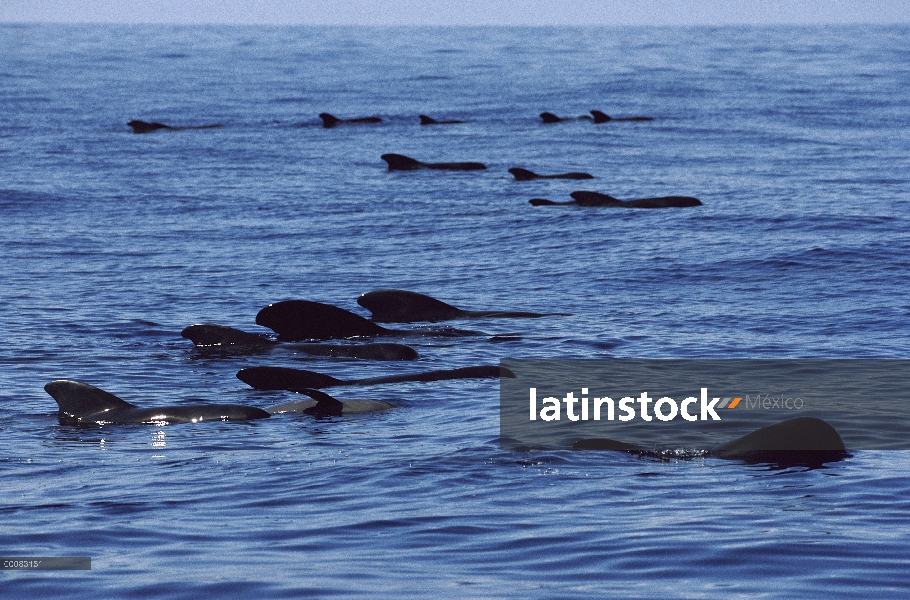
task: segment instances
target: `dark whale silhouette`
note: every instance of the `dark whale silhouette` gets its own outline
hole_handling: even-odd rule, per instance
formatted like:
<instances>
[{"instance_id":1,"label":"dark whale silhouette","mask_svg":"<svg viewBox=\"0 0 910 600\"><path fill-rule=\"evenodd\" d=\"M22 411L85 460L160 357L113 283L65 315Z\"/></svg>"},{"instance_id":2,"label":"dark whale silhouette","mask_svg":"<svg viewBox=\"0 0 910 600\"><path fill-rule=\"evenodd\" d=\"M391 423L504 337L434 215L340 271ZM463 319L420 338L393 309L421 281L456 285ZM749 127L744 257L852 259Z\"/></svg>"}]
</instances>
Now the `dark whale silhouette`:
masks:
<instances>
[{"instance_id":1,"label":"dark whale silhouette","mask_svg":"<svg viewBox=\"0 0 910 600\"><path fill-rule=\"evenodd\" d=\"M257 313L256 322L277 332L279 341L322 340L361 337L377 337L384 336L399 337L436 336L453 337L484 334L477 332L447 328L440 330L413 331L391 330L378 325L356 314L331 305L303 300L290 300L271 304Z\"/></svg>"},{"instance_id":2,"label":"dark whale silhouette","mask_svg":"<svg viewBox=\"0 0 910 600\"><path fill-rule=\"evenodd\" d=\"M560 117L552 113L548 112L544 112L539 115L542 120L544 124L549 124L556 123L573 120L592 120L592 117L585 115L578 117Z\"/></svg>"},{"instance_id":3,"label":"dark whale silhouette","mask_svg":"<svg viewBox=\"0 0 910 600\"><path fill-rule=\"evenodd\" d=\"M313 389L295 389L294 392L309 396L310 399L287 402L267 408L269 414L300 413L317 417L338 416L353 414L361 414L388 410L395 407L391 403L378 400L354 399L341 401L323 392Z\"/></svg>"},{"instance_id":4,"label":"dark whale silhouette","mask_svg":"<svg viewBox=\"0 0 910 600\"><path fill-rule=\"evenodd\" d=\"M426 372L351 380L340 380L324 374L306 370L281 367L253 367L242 369L236 374L237 378L258 390L282 390L293 391L303 389L318 389L337 386L368 385L420 381L425 382L458 379L495 378L505 377L514 378L514 374L508 369L497 366L476 366L447 370L439 370Z\"/></svg>"},{"instance_id":5,"label":"dark whale silhouette","mask_svg":"<svg viewBox=\"0 0 910 600\"><path fill-rule=\"evenodd\" d=\"M210 421L247 420L268 418L271 414L259 408L233 404L198 404L145 408L138 407L94 386L72 380L56 380L48 383L44 388L58 403L60 422L78 424L173 423Z\"/></svg>"},{"instance_id":6,"label":"dark whale silhouette","mask_svg":"<svg viewBox=\"0 0 910 600\"><path fill-rule=\"evenodd\" d=\"M171 126L160 123L154 122L151 123L139 120L131 120L126 124L132 128L134 133L147 133L163 129L174 130L210 129L224 127L220 124L213 124L197 126Z\"/></svg>"},{"instance_id":7,"label":"dark whale silhouette","mask_svg":"<svg viewBox=\"0 0 910 600\"><path fill-rule=\"evenodd\" d=\"M514 176L516 181L525 181L537 179L570 179L574 180L593 179L593 175L582 172L571 172L562 174L550 175L541 175L525 169L515 167L507 170Z\"/></svg>"},{"instance_id":8,"label":"dark whale silhouette","mask_svg":"<svg viewBox=\"0 0 910 600\"><path fill-rule=\"evenodd\" d=\"M539 116L545 124L556 123L573 120L585 120L592 121L597 124L613 121L653 121L653 117L640 116L624 117L612 117L598 110L590 110L591 116L585 115L577 117L560 117L552 113L548 112L541 113Z\"/></svg>"},{"instance_id":9,"label":"dark whale silhouette","mask_svg":"<svg viewBox=\"0 0 910 600\"><path fill-rule=\"evenodd\" d=\"M382 122L382 119L374 116L370 117L363 117L347 119L341 119L329 113L322 113L318 115L323 122L323 128L329 128L334 127L340 124L376 123Z\"/></svg>"},{"instance_id":10,"label":"dark whale silhouette","mask_svg":"<svg viewBox=\"0 0 910 600\"><path fill-rule=\"evenodd\" d=\"M370 311L374 322L399 322L403 323L425 321L435 322L468 318L537 318L547 316L569 316L564 313L547 313L500 311L469 311L463 310L426 295L409 291L388 289L369 292L364 294L357 300L358 304Z\"/></svg>"},{"instance_id":11,"label":"dark whale silhouette","mask_svg":"<svg viewBox=\"0 0 910 600\"><path fill-rule=\"evenodd\" d=\"M475 162L435 163L424 163L403 155L397 154L384 154L380 157L388 164L388 171L401 170L432 169L439 170L452 170L459 171L482 170L486 169L485 164Z\"/></svg>"},{"instance_id":12,"label":"dark whale silhouette","mask_svg":"<svg viewBox=\"0 0 910 600\"><path fill-rule=\"evenodd\" d=\"M575 191L570 194L574 201L557 202L545 199L535 198L528 201L534 206L569 205L576 204L580 206L593 207L638 208L646 209L692 207L702 205L701 201L693 197L673 196L637 199L624 201L605 194L587 191Z\"/></svg>"},{"instance_id":13,"label":"dark whale silhouette","mask_svg":"<svg viewBox=\"0 0 910 600\"><path fill-rule=\"evenodd\" d=\"M181 332L181 336L191 340L199 351L204 354L246 354L267 351L278 345L276 341L234 328L212 324L196 324L187 327ZM309 344L292 344L293 350L314 356L344 357L377 360L414 360L419 357L418 353L409 346L391 343L372 343L356 345Z\"/></svg>"},{"instance_id":14,"label":"dark whale silhouette","mask_svg":"<svg viewBox=\"0 0 910 600\"><path fill-rule=\"evenodd\" d=\"M448 124L459 124L464 122L460 120L437 120L430 117L426 115L419 115L420 123L422 125Z\"/></svg>"},{"instance_id":15,"label":"dark whale silhouette","mask_svg":"<svg viewBox=\"0 0 910 600\"><path fill-rule=\"evenodd\" d=\"M707 451L707 455L725 459L741 460L752 463L776 463L784 465L818 465L843 459L848 455L841 437L829 423L814 417L797 417L763 427L730 442L713 447ZM579 449L615 450L647 455L659 455L659 452L645 449L635 445L608 439L601 438L577 440L572 447Z\"/></svg>"},{"instance_id":16,"label":"dark whale silhouette","mask_svg":"<svg viewBox=\"0 0 910 600\"><path fill-rule=\"evenodd\" d=\"M655 119L652 117L643 116L621 117L612 117L598 110L591 110L590 112L593 117L593 122L597 124L613 121L651 121Z\"/></svg>"}]
</instances>

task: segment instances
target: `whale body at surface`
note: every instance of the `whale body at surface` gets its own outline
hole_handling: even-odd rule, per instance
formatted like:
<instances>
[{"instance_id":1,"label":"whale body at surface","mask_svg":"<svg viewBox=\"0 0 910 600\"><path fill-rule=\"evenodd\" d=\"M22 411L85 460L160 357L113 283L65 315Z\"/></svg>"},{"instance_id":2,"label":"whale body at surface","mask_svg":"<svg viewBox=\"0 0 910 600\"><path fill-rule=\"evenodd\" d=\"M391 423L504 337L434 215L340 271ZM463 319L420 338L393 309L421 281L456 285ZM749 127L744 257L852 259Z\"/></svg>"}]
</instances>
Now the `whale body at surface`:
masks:
<instances>
[{"instance_id":1,"label":"whale body at surface","mask_svg":"<svg viewBox=\"0 0 910 600\"><path fill-rule=\"evenodd\" d=\"M212 355L223 354L231 355L251 354L270 350L280 344L272 340L234 328L213 324L196 324L187 327L181 332L181 336L191 340L200 354ZM288 344L289 349L313 356L341 357L377 360L414 360L420 357L412 347L395 343L337 344L305 343Z\"/></svg>"},{"instance_id":2,"label":"whale body at surface","mask_svg":"<svg viewBox=\"0 0 910 600\"><path fill-rule=\"evenodd\" d=\"M403 155L391 153L381 155L381 159L387 163L389 171L404 170L416 170L420 169L443 170L462 171L485 170L487 166L478 162L427 163L421 162L409 157Z\"/></svg>"},{"instance_id":3,"label":"whale body at surface","mask_svg":"<svg viewBox=\"0 0 910 600\"><path fill-rule=\"evenodd\" d=\"M382 118L373 116L342 119L335 116L329 113L320 113L319 116L323 123L323 128L331 128L341 124L365 124L378 123L382 122Z\"/></svg>"},{"instance_id":4,"label":"whale body at surface","mask_svg":"<svg viewBox=\"0 0 910 600\"><path fill-rule=\"evenodd\" d=\"M739 460L751 463L775 463L783 465L802 465L817 466L827 462L836 462L848 456L843 440L833 426L821 419L813 417L796 417L763 427L729 442L712 447L706 451L705 455L724 459ZM579 439L573 445L574 449L623 451L648 456L656 452L633 444L605 438Z\"/></svg>"},{"instance_id":5,"label":"whale body at surface","mask_svg":"<svg viewBox=\"0 0 910 600\"><path fill-rule=\"evenodd\" d=\"M403 290L388 289L369 292L360 296L356 302L372 313L372 319L376 322L434 322L470 318L537 318L547 316L569 316L564 313L545 313L510 311L473 311L463 310L424 294Z\"/></svg>"},{"instance_id":6,"label":"whale body at surface","mask_svg":"<svg viewBox=\"0 0 910 600\"><path fill-rule=\"evenodd\" d=\"M125 424L130 423L161 424L212 421L237 421L269 418L269 413L259 408L233 404L193 404L146 408L139 407L129 403L108 392L87 384L70 380L54 380L45 385L44 389L57 402L59 409L58 414L61 422L80 424Z\"/></svg>"},{"instance_id":7,"label":"whale body at surface","mask_svg":"<svg viewBox=\"0 0 910 600\"><path fill-rule=\"evenodd\" d=\"M287 402L265 409L271 414L299 413L318 417L373 413L394 408L392 404L380 400L358 399L339 400L319 390L303 388L293 390L294 392L308 396L307 399Z\"/></svg>"}]
</instances>

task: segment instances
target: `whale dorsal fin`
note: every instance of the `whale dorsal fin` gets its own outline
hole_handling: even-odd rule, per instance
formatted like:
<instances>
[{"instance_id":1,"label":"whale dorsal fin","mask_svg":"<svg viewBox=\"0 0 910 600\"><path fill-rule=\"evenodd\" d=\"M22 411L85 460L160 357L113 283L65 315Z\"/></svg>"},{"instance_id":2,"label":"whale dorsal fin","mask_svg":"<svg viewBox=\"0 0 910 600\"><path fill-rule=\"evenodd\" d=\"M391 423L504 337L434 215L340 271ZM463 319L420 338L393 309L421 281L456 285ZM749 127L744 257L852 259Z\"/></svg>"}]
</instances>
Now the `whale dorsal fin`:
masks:
<instances>
[{"instance_id":1,"label":"whale dorsal fin","mask_svg":"<svg viewBox=\"0 0 910 600\"><path fill-rule=\"evenodd\" d=\"M602 123L611 121L612 119L610 116L598 110L591 110L590 112L593 116L594 123Z\"/></svg>"},{"instance_id":2,"label":"whale dorsal fin","mask_svg":"<svg viewBox=\"0 0 910 600\"><path fill-rule=\"evenodd\" d=\"M525 181L535 179L540 177L537 174L529 170L521 168L514 167L507 170L514 176L516 181Z\"/></svg>"},{"instance_id":3,"label":"whale dorsal fin","mask_svg":"<svg viewBox=\"0 0 910 600\"><path fill-rule=\"evenodd\" d=\"M379 322L396 322L439 321L463 317L465 311L426 295L404 290L378 290L364 294L357 300L358 304L371 311L373 320Z\"/></svg>"},{"instance_id":4,"label":"whale dorsal fin","mask_svg":"<svg viewBox=\"0 0 910 600\"><path fill-rule=\"evenodd\" d=\"M554 114L549 112L544 112L539 115L541 119L542 119L544 123L556 123L562 121L562 119Z\"/></svg>"},{"instance_id":5,"label":"whale dorsal fin","mask_svg":"<svg viewBox=\"0 0 910 600\"><path fill-rule=\"evenodd\" d=\"M320 113L319 116L323 122L323 126L327 128L336 125L342 121L333 115L328 113Z\"/></svg>"},{"instance_id":6,"label":"whale dorsal fin","mask_svg":"<svg viewBox=\"0 0 910 600\"><path fill-rule=\"evenodd\" d=\"M398 154L390 153L381 155L381 159L388 163L388 170L411 170L424 167L424 164L412 158Z\"/></svg>"},{"instance_id":7,"label":"whale dorsal fin","mask_svg":"<svg viewBox=\"0 0 910 600\"><path fill-rule=\"evenodd\" d=\"M332 339L365 336L369 337L381 335L388 331L358 315L331 305L301 300L290 300L271 304L258 312L255 323L269 328L279 334L279 339L283 341L298 341L308 339Z\"/></svg>"},{"instance_id":8,"label":"whale dorsal fin","mask_svg":"<svg viewBox=\"0 0 910 600\"><path fill-rule=\"evenodd\" d=\"M436 124L440 123L438 121L426 115L419 115L419 119L420 119L422 125Z\"/></svg>"},{"instance_id":9,"label":"whale dorsal fin","mask_svg":"<svg viewBox=\"0 0 910 600\"><path fill-rule=\"evenodd\" d=\"M110 393L90 385L72 380L57 380L47 383L44 388L47 393L53 397L58 404L60 413L79 418L104 412L114 409L132 408L135 406Z\"/></svg>"},{"instance_id":10,"label":"whale dorsal fin","mask_svg":"<svg viewBox=\"0 0 910 600\"><path fill-rule=\"evenodd\" d=\"M306 409L302 413L317 417L330 416L341 416L343 411L343 403L335 398L325 393L318 390L306 388L289 390L290 391L303 394L308 396L316 401L316 405Z\"/></svg>"}]
</instances>

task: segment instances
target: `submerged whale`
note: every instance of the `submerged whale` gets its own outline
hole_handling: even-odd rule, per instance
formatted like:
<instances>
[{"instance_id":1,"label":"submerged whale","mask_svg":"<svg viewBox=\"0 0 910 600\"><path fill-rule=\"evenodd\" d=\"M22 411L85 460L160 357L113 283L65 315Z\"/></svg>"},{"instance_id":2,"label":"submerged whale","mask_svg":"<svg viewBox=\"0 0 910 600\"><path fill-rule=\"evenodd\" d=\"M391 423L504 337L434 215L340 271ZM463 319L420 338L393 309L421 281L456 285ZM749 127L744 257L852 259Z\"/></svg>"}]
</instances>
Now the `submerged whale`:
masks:
<instances>
[{"instance_id":1,"label":"submerged whale","mask_svg":"<svg viewBox=\"0 0 910 600\"><path fill-rule=\"evenodd\" d=\"M237 378L258 390L284 390L293 391L303 389L318 389L337 386L364 385L371 385L406 382L423 382L458 379L497 378L515 378L514 373L508 369L497 366L475 366L454 369L433 371L351 380L342 380L320 373L306 370L281 367L253 367L242 369L236 374Z\"/></svg>"},{"instance_id":2,"label":"submerged whale","mask_svg":"<svg viewBox=\"0 0 910 600\"><path fill-rule=\"evenodd\" d=\"M763 427L730 442L713 447L706 452L708 456L754 463L803 464L818 464L840 460L848 455L839 433L829 423L814 417L796 417L778 423ZM644 455L655 454L654 452L635 445L608 439L580 439L572 446L577 449L591 449L624 451Z\"/></svg>"},{"instance_id":3,"label":"submerged whale","mask_svg":"<svg viewBox=\"0 0 910 600\"><path fill-rule=\"evenodd\" d=\"M426 115L419 115L420 123L422 125L448 124L459 124L464 122L460 120L437 120L430 117Z\"/></svg>"},{"instance_id":4,"label":"submerged whale","mask_svg":"<svg viewBox=\"0 0 910 600\"><path fill-rule=\"evenodd\" d=\"M155 122L151 122L151 123L139 120L131 120L126 124L132 128L134 133L147 133L163 129L174 130L208 129L224 127L220 124L213 124L197 126L171 126Z\"/></svg>"},{"instance_id":5,"label":"submerged whale","mask_svg":"<svg viewBox=\"0 0 910 600\"><path fill-rule=\"evenodd\" d=\"M652 209L702 206L702 202L695 197L671 196L628 200L624 201L605 194L588 191L575 191L570 194L574 201L557 202L545 199L535 198L528 201L534 206L575 205L590 207L607 207Z\"/></svg>"},{"instance_id":6,"label":"submerged whale","mask_svg":"<svg viewBox=\"0 0 910 600\"><path fill-rule=\"evenodd\" d=\"M79 424L118 424L135 423L158 424L210 421L229 421L268 418L271 414L259 408L233 404L194 404L148 408L142 408L127 402L108 392L84 383L68 380L54 380L44 386L45 391L58 403L60 422Z\"/></svg>"},{"instance_id":7,"label":"submerged whale","mask_svg":"<svg viewBox=\"0 0 910 600\"><path fill-rule=\"evenodd\" d=\"M234 328L212 324L196 324L187 327L181 332L181 336L192 341L197 351L206 354L233 354L255 353L269 350L278 345L276 341ZM420 356L414 349L406 345L390 343L374 343L354 345L320 344L301 344L289 345L291 349L313 356L345 357L378 360L415 360Z\"/></svg>"},{"instance_id":8,"label":"submerged whale","mask_svg":"<svg viewBox=\"0 0 910 600\"><path fill-rule=\"evenodd\" d=\"M327 304L303 300L289 300L271 304L259 311L256 317L256 323L269 328L276 332L280 341L320 340L363 337L379 337L383 336L400 337L434 336L455 337L474 335L484 335L480 332L461 330L449 328L432 330L405 331L388 329L349 311Z\"/></svg>"},{"instance_id":9,"label":"submerged whale","mask_svg":"<svg viewBox=\"0 0 910 600\"><path fill-rule=\"evenodd\" d=\"M410 291L389 289L369 292L362 295L357 300L358 304L370 311L374 322L399 322L404 323L426 321L433 322L469 318L537 318L547 316L570 316L565 313L547 313L504 311L471 311L463 310L426 295Z\"/></svg>"},{"instance_id":10,"label":"submerged whale","mask_svg":"<svg viewBox=\"0 0 910 600\"><path fill-rule=\"evenodd\" d=\"M323 128L329 128L334 127L340 124L376 123L382 122L382 119L374 116L370 117L362 117L347 119L341 119L329 113L321 113L319 116L323 123Z\"/></svg>"},{"instance_id":11,"label":"submerged whale","mask_svg":"<svg viewBox=\"0 0 910 600\"><path fill-rule=\"evenodd\" d=\"M302 388L293 391L310 397L305 400L298 400L279 404L265 409L271 414L300 413L318 417L370 413L393 409L394 405L380 400L352 399L341 401L319 390Z\"/></svg>"},{"instance_id":12,"label":"submerged whale","mask_svg":"<svg viewBox=\"0 0 910 600\"><path fill-rule=\"evenodd\" d=\"M514 176L516 181L525 181L537 179L570 179L574 180L593 179L595 176L582 172L571 172L562 174L548 175L541 175L525 169L515 167L507 170Z\"/></svg>"},{"instance_id":13,"label":"submerged whale","mask_svg":"<svg viewBox=\"0 0 910 600\"><path fill-rule=\"evenodd\" d=\"M472 170L485 170L486 166L482 163L474 162L432 163L424 163L403 155L391 153L391 154L382 154L381 159L388 163L388 171L401 170L432 169L437 170L471 171Z\"/></svg>"}]
</instances>

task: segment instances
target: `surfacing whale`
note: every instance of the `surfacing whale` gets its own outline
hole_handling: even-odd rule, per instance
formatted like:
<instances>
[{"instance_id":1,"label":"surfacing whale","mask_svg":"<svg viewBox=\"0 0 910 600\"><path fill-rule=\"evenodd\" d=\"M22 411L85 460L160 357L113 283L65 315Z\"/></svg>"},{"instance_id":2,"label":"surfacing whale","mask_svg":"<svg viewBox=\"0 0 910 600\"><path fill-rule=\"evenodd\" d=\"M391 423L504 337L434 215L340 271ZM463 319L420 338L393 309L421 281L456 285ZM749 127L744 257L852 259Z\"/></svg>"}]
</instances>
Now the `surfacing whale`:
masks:
<instances>
[{"instance_id":1,"label":"surfacing whale","mask_svg":"<svg viewBox=\"0 0 910 600\"><path fill-rule=\"evenodd\" d=\"M525 181L537 179L570 179L575 180L594 179L593 175L582 172L571 172L562 174L548 175L541 175L525 169L515 167L507 170L514 176L516 181Z\"/></svg>"},{"instance_id":2,"label":"surfacing whale","mask_svg":"<svg viewBox=\"0 0 910 600\"><path fill-rule=\"evenodd\" d=\"M381 118L373 116L369 117L362 117L346 119L341 119L329 113L321 113L319 116L323 123L323 128L331 128L341 124L377 123L383 122Z\"/></svg>"},{"instance_id":3,"label":"surfacing whale","mask_svg":"<svg viewBox=\"0 0 910 600\"><path fill-rule=\"evenodd\" d=\"M614 121L653 121L653 117L640 116L624 117L612 117L598 110L590 110L591 115L582 115L578 117L561 117L549 112L544 112L539 115L544 124L556 123L573 120L583 120L592 121L596 124Z\"/></svg>"},{"instance_id":4,"label":"surfacing whale","mask_svg":"<svg viewBox=\"0 0 910 600\"><path fill-rule=\"evenodd\" d=\"M425 321L434 322L468 318L537 318L547 316L570 316L565 313L547 313L504 311L471 311L463 310L426 295L410 291L389 289L369 292L362 295L357 299L357 303L371 312L373 321L386 323L397 322L404 323Z\"/></svg>"},{"instance_id":5,"label":"surfacing whale","mask_svg":"<svg viewBox=\"0 0 910 600\"><path fill-rule=\"evenodd\" d=\"M485 170L486 166L482 163L474 162L432 163L424 163L403 155L393 154L382 154L381 159L388 163L388 171L426 169L463 171Z\"/></svg>"},{"instance_id":6,"label":"surfacing whale","mask_svg":"<svg viewBox=\"0 0 910 600\"><path fill-rule=\"evenodd\" d=\"M647 198L623 201L608 195L589 191L575 191L570 194L574 201L557 202L546 199L535 198L528 201L533 206L574 205L593 207L638 208L645 209L673 208L701 206L702 202L695 197L674 196Z\"/></svg>"},{"instance_id":7,"label":"surfacing whale","mask_svg":"<svg viewBox=\"0 0 910 600\"><path fill-rule=\"evenodd\" d=\"M163 129L174 130L210 129L224 127L220 124L212 124L197 126L171 126L155 122L147 122L139 120L131 120L126 124L132 128L134 133L147 133Z\"/></svg>"},{"instance_id":8,"label":"surfacing whale","mask_svg":"<svg viewBox=\"0 0 910 600\"><path fill-rule=\"evenodd\" d=\"M194 404L148 408L142 408L129 403L108 392L84 383L68 380L54 380L44 386L45 391L55 399L59 408L58 416L62 423L73 424L162 424L209 421L229 421L268 418L271 414L259 408L233 404Z\"/></svg>"},{"instance_id":9,"label":"surfacing whale","mask_svg":"<svg viewBox=\"0 0 910 600\"><path fill-rule=\"evenodd\" d=\"M783 465L814 465L841 460L848 455L842 439L835 429L825 421L814 417L798 417L763 427L730 442L716 446L708 450L706 455L725 459L740 460L751 463L775 463ZM661 456L659 451L650 450L631 444L603 438L577 440L572 447L577 449L626 451L635 454Z\"/></svg>"},{"instance_id":10,"label":"surfacing whale","mask_svg":"<svg viewBox=\"0 0 910 600\"><path fill-rule=\"evenodd\" d=\"M319 390L305 388L291 390L310 397L305 400L297 400L272 406L266 409L270 414L301 413L317 417L338 416L353 414L362 414L382 411L394 408L392 404L379 400L357 399L339 400Z\"/></svg>"},{"instance_id":11,"label":"surfacing whale","mask_svg":"<svg viewBox=\"0 0 910 600\"><path fill-rule=\"evenodd\" d=\"M419 115L420 123L422 125L450 124L459 124L464 122L460 120L437 120L430 117L426 115Z\"/></svg>"},{"instance_id":12,"label":"surfacing whale","mask_svg":"<svg viewBox=\"0 0 910 600\"><path fill-rule=\"evenodd\" d=\"M191 340L199 353L204 355L221 354L235 355L257 353L270 350L279 344L276 341L254 334L230 327L213 324L196 324L187 327L181 332L181 336ZM390 343L374 343L354 345L320 344L300 344L289 345L289 349L313 356L344 357L377 360L415 360L420 356L414 349L406 345Z\"/></svg>"},{"instance_id":13,"label":"surfacing whale","mask_svg":"<svg viewBox=\"0 0 910 600\"><path fill-rule=\"evenodd\" d=\"M655 119L652 117L643 116L621 117L612 117L598 110L591 110L590 112L592 115L593 119L592 119L595 124L603 123L613 121L651 121Z\"/></svg>"},{"instance_id":14,"label":"surfacing whale","mask_svg":"<svg viewBox=\"0 0 910 600\"><path fill-rule=\"evenodd\" d=\"M560 117L552 113L548 112L543 112L539 115L542 120L544 124L550 124L562 122L566 121L583 120L592 120L592 116L584 115L577 117Z\"/></svg>"},{"instance_id":15,"label":"surfacing whale","mask_svg":"<svg viewBox=\"0 0 910 600\"><path fill-rule=\"evenodd\" d=\"M455 337L474 335L484 335L480 332L452 329L423 330L409 331L388 329L378 325L352 312L327 304L303 300L289 300L271 304L259 311L256 317L256 323L269 328L276 332L280 341L321 340L363 337L421 337L432 336Z\"/></svg>"},{"instance_id":16,"label":"surfacing whale","mask_svg":"<svg viewBox=\"0 0 910 600\"><path fill-rule=\"evenodd\" d=\"M475 366L447 370L443 370L351 380L340 380L330 376L312 371L282 367L253 367L242 369L236 374L237 378L258 390L285 390L292 391L304 389L318 389L337 386L368 385L420 381L425 382L458 379L497 378L503 377L514 378L514 374L508 369L497 366Z\"/></svg>"}]
</instances>

